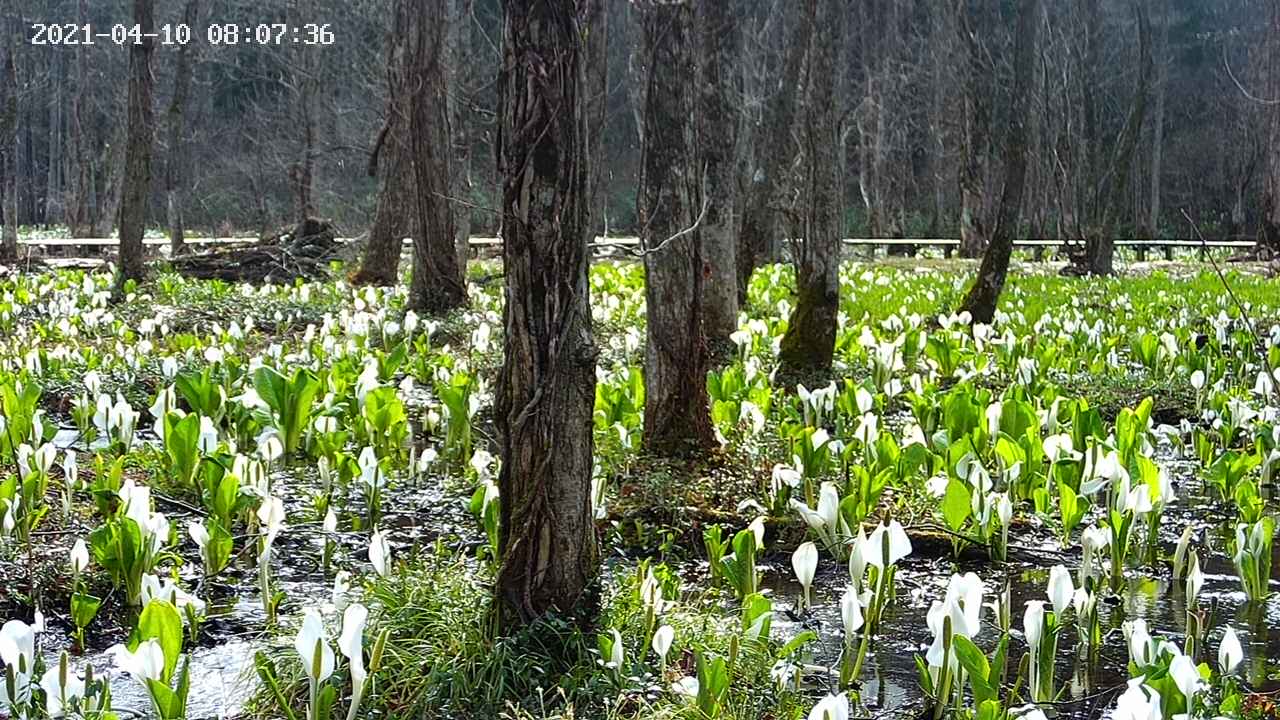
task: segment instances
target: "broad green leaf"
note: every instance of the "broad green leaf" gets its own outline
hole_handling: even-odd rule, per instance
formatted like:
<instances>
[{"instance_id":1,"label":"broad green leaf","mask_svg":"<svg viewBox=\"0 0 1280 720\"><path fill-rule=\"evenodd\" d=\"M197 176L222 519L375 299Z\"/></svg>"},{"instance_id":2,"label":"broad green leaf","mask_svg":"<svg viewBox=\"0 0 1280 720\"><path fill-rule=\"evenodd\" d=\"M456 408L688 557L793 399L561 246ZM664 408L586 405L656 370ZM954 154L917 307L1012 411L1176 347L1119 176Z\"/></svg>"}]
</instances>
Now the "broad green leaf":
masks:
<instances>
[{"instance_id":1,"label":"broad green leaf","mask_svg":"<svg viewBox=\"0 0 1280 720\"><path fill-rule=\"evenodd\" d=\"M944 519L948 528L954 532L962 529L971 514L971 495L968 487L964 482L952 477L948 483L942 503L942 510Z\"/></svg>"}]
</instances>

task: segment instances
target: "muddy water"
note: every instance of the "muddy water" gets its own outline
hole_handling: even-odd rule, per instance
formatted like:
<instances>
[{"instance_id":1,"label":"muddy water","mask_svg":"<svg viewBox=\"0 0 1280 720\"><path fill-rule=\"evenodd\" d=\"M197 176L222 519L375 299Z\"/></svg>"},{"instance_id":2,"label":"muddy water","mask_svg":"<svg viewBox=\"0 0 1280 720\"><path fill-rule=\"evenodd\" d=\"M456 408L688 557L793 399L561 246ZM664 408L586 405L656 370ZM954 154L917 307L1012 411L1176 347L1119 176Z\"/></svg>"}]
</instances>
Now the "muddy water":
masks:
<instances>
[{"instance_id":1,"label":"muddy water","mask_svg":"<svg viewBox=\"0 0 1280 720\"><path fill-rule=\"evenodd\" d=\"M861 676L863 708L873 717L918 716L924 703L914 656L923 655L933 638L924 621L931 602L942 597L952 572L975 572L983 579L989 604L1008 583L1012 624L1008 671L1012 679L1026 647L1021 630L1023 609L1027 600L1047 600L1048 567L1063 561L1063 550L1044 528L1030 527L1009 541L1023 549L1043 553L1043 562L1025 562L1000 569L982 561L911 557L902 562L898 574L898 602L885 616L881 632L869 652ZM1170 557L1178 537L1189 522L1198 530L1198 550L1205 579L1199 601L1201 609L1214 608L1208 647L1196 658L1216 668L1218 641L1226 625L1236 629L1246 657L1238 672L1254 690L1280 690L1280 681L1267 678L1276 667L1268 659L1280 657L1280 595L1260 606L1249 604L1225 550L1230 518L1219 503L1208 500L1194 474L1195 465L1165 453L1161 465L1181 479L1178 502L1166 509L1160 531L1163 554ZM1170 569L1164 564L1157 568L1130 568L1123 591L1099 600L1099 614L1104 638L1091 659L1076 644L1076 629L1070 618L1059 639L1055 687L1063 692L1056 707L1059 717L1087 719L1102 716L1125 686L1129 650L1120 626L1127 619L1144 618L1153 637L1166 638L1183 645L1186 611L1183 582L1172 582ZM843 638L838 602L850 580L843 565L823 556L812 590L813 609L801 618L781 611L775 615L774 635L785 640L808 628L819 634L814 663L836 668ZM775 594L775 610L793 609L801 590L785 557L767 571L763 585ZM987 606L982 616L983 630L974 642L990 654L1000 637L994 611ZM807 680L820 694L832 680L817 674ZM1078 546L1065 551L1074 579L1079 560ZM1273 564L1280 568L1280 544L1273 547ZM1280 591L1280 582L1272 580L1273 590Z\"/></svg>"}]
</instances>

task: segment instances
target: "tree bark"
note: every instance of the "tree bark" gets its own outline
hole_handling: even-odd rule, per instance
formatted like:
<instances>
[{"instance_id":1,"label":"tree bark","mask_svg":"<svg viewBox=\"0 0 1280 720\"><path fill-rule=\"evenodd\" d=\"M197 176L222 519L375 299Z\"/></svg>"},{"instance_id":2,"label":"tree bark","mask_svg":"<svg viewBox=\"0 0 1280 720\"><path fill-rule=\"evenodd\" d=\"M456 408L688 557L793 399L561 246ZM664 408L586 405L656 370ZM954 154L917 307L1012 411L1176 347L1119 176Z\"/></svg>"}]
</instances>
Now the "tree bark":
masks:
<instances>
[{"instance_id":1,"label":"tree bark","mask_svg":"<svg viewBox=\"0 0 1280 720\"><path fill-rule=\"evenodd\" d=\"M447 0L403 0L404 13L396 27L405 28L408 39L406 76L396 92L408 96L410 165L414 181L413 194L416 225L413 244L413 268L410 286L410 307L420 312L437 314L466 305L467 299L466 286L455 240L455 228L450 198L450 156L452 149L447 96L447 69L445 45L447 34Z\"/></svg>"},{"instance_id":2,"label":"tree bark","mask_svg":"<svg viewBox=\"0 0 1280 720\"><path fill-rule=\"evenodd\" d=\"M1086 268L1090 275L1109 275L1114 273L1114 224L1121 205L1127 196L1134 155L1141 133L1147 109L1153 65L1149 20L1143 1L1134 0L1133 6L1137 22L1139 41L1139 72L1130 111L1117 142L1117 146L1107 174L1116 178L1100 199L1103 208L1101 221L1095 231L1086 241Z\"/></svg>"},{"instance_id":3,"label":"tree bark","mask_svg":"<svg viewBox=\"0 0 1280 720\"><path fill-rule=\"evenodd\" d=\"M606 202L602 191L605 172L604 157L604 145L608 114L608 51L610 30L609 23L609 9L606 0L586 0L581 9L586 36L587 69L587 107L591 163L589 186L592 216L600 235L607 232Z\"/></svg>"},{"instance_id":4,"label":"tree bark","mask_svg":"<svg viewBox=\"0 0 1280 720\"><path fill-rule=\"evenodd\" d=\"M182 193L185 185L184 169L189 162L184 127L184 118L192 75L192 54L195 43L189 43L178 46L173 93L167 113L167 151L165 180L167 221L170 239L170 257L176 257L186 251ZM182 22L193 29L198 25L199 0L187 0L184 6Z\"/></svg>"},{"instance_id":5,"label":"tree bark","mask_svg":"<svg viewBox=\"0 0 1280 720\"><path fill-rule=\"evenodd\" d=\"M592 332L588 282L590 219L588 123L585 112L585 48L574 0L506 0L499 111L498 164L503 180L503 253L506 287L504 360L495 395L495 420L501 444L501 565L495 587L506 627L527 624L550 611L572 612L599 569L591 504L596 349Z\"/></svg>"},{"instance_id":6,"label":"tree bark","mask_svg":"<svg viewBox=\"0 0 1280 720\"><path fill-rule=\"evenodd\" d=\"M766 102L763 125L757 135L763 158L749 180L748 198L744 208L737 256L739 300L744 300L753 271L773 256L772 250L779 241L777 218L778 197L784 173L797 154L793 136L796 104L802 73L814 26L801 13L787 44L786 57L779 84Z\"/></svg>"},{"instance_id":7,"label":"tree bark","mask_svg":"<svg viewBox=\"0 0 1280 720\"><path fill-rule=\"evenodd\" d=\"M708 344L714 347L731 347L730 335L737 329L739 308L736 248L737 241L736 194L736 147L739 119L734 98L741 95L737 70L739 63L739 31L729 1L706 2L697 3L698 40L700 52L697 118L698 146L703 154L703 168L706 176L707 210L700 229L704 256L704 331Z\"/></svg>"},{"instance_id":8,"label":"tree bark","mask_svg":"<svg viewBox=\"0 0 1280 720\"><path fill-rule=\"evenodd\" d=\"M471 93L474 86L474 59L470 54L470 27L474 0L449 0L448 52L447 57L449 85L448 106L451 131L451 166L449 195L452 199L456 256L465 276L465 267L470 255L470 240L472 224L472 186L471 174L472 152L472 120Z\"/></svg>"},{"instance_id":9,"label":"tree bark","mask_svg":"<svg viewBox=\"0 0 1280 720\"><path fill-rule=\"evenodd\" d=\"M1004 154L1004 184L999 203L996 223L976 278L960 308L970 312L974 322L991 323L1006 279L1021 207L1027 169L1028 124L1031 117L1031 100L1040 12L1039 0L1020 0L1015 33L1014 66L1014 85L1009 116L1010 124Z\"/></svg>"},{"instance_id":10,"label":"tree bark","mask_svg":"<svg viewBox=\"0 0 1280 720\"><path fill-rule=\"evenodd\" d=\"M636 0L642 16L645 79L643 164L637 204L641 244L645 251L647 333L645 371L644 445L654 453L673 456L714 447L715 441L710 420L706 380L708 360L703 328L704 257L698 225L702 217L701 165L694 140L695 97L687 79L695 76L692 49L693 10L688 2L668 3L658 0Z\"/></svg>"},{"instance_id":11,"label":"tree bark","mask_svg":"<svg viewBox=\"0 0 1280 720\"><path fill-rule=\"evenodd\" d=\"M300 136L295 158L288 168L288 176L293 198L293 214L296 228L302 228L315 214L313 195L316 124L314 102L318 80L315 76L315 54L313 49L295 45L292 60L294 67L292 78L294 94L294 120ZM309 16L310 8L306 6L306 0L290 0L286 16L295 25L313 21Z\"/></svg>"},{"instance_id":12,"label":"tree bark","mask_svg":"<svg viewBox=\"0 0 1280 720\"><path fill-rule=\"evenodd\" d=\"M45 208L44 221L46 225L51 225L65 220L62 178L63 162L62 141L63 137L62 120L64 105L63 97L65 69L62 53L58 52L51 58L49 69L49 83L51 90L48 105L48 138L46 158L46 176L44 192Z\"/></svg>"},{"instance_id":13,"label":"tree bark","mask_svg":"<svg viewBox=\"0 0 1280 720\"><path fill-rule=\"evenodd\" d=\"M961 201L960 234L960 256L967 258L981 257L990 241L990 229L988 225L987 163L990 151L991 133L990 89L986 81L993 69L987 60L988 51L980 38L985 26L990 24L987 14L976 8L974 0L961 0L958 26L961 32L961 46L964 51L964 96L963 104L964 138L963 157L959 181ZM986 6L983 0L977 0L978 9Z\"/></svg>"},{"instance_id":14,"label":"tree bark","mask_svg":"<svg viewBox=\"0 0 1280 720\"><path fill-rule=\"evenodd\" d=\"M1170 10L1166 3L1162 14L1158 47L1156 51L1159 64L1158 75L1156 81L1156 101L1153 120L1148 217L1146 223L1146 236L1157 239L1160 231L1160 218L1162 210L1162 194L1165 109L1170 77L1169 69L1170 59L1168 53Z\"/></svg>"},{"instance_id":15,"label":"tree bark","mask_svg":"<svg viewBox=\"0 0 1280 720\"><path fill-rule=\"evenodd\" d=\"M807 0L807 11L814 25L805 109L804 144L806 183L804 198L802 242L799 246L796 279L798 297L781 344L779 359L784 373L827 371L832 366L839 306L839 269L843 188L840 158L843 157L840 124L841 112L834 92L843 38L844 13L840 4L823 0Z\"/></svg>"},{"instance_id":16,"label":"tree bark","mask_svg":"<svg viewBox=\"0 0 1280 720\"><path fill-rule=\"evenodd\" d=\"M409 164L407 129L409 122L403 98L394 97L389 101L387 124L380 144L370 162L370 168L380 181L373 222L369 230L361 266L351 278L352 284L390 286L396 284L404 238L409 234L411 210L409 199L415 184Z\"/></svg>"},{"instance_id":17,"label":"tree bark","mask_svg":"<svg viewBox=\"0 0 1280 720\"><path fill-rule=\"evenodd\" d=\"M101 179L102 188L97 194L92 231L93 237L106 237L111 235L121 218L126 169L128 154L125 150L128 141L127 128L123 135L117 130L110 131L111 143L102 162ZM85 151L92 154L92 148Z\"/></svg>"},{"instance_id":18,"label":"tree bark","mask_svg":"<svg viewBox=\"0 0 1280 720\"><path fill-rule=\"evenodd\" d=\"M414 211L411 207L410 197L416 182L412 176L409 148L410 103L403 87L409 69L407 65L407 33L399 25L403 12L393 12L387 36L386 67L390 83L386 108L387 116L375 142L368 164L369 175L378 177L379 185L374 218L369 230L360 268L350 278L352 284L390 286L396 284L404 237L410 234L411 223L408 219Z\"/></svg>"},{"instance_id":19,"label":"tree bark","mask_svg":"<svg viewBox=\"0 0 1280 720\"><path fill-rule=\"evenodd\" d=\"M87 237L93 230L88 204L92 189L93 165L94 159L85 138L86 128L86 106L89 92L84 45L76 45L75 50L75 86L72 94L69 124L69 147L70 161L75 167L70 174L66 208L67 224L71 237ZM77 4L77 25L82 26L87 23L87 0L80 0Z\"/></svg>"},{"instance_id":20,"label":"tree bark","mask_svg":"<svg viewBox=\"0 0 1280 720\"><path fill-rule=\"evenodd\" d=\"M134 23L141 28L141 38L130 47L128 117L125 172L122 192L119 239L120 249L120 263L117 278L117 291L128 280L141 281L145 270L143 237L147 220L148 202L152 179L152 147L154 131L153 82L151 63L154 40L146 35L154 35L153 0L133 0Z\"/></svg>"},{"instance_id":21,"label":"tree bark","mask_svg":"<svg viewBox=\"0 0 1280 720\"><path fill-rule=\"evenodd\" d=\"M1272 104L1264 109L1269 116L1268 143L1266 153L1266 174L1264 180L1262 207L1263 211L1261 241L1274 253L1280 253L1280 0L1271 0L1268 45L1265 62L1268 66L1265 76L1270 79L1268 98Z\"/></svg>"},{"instance_id":22,"label":"tree bark","mask_svg":"<svg viewBox=\"0 0 1280 720\"><path fill-rule=\"evenodd\" d=\"M0 259L9 259L17 257L18 251L17 227L18 223L17 183L18 123L18 95L15 52L16 33L6 32L5 58L0 77L0 195L3 199L3 225L0 229ZM0 17L0 30L5 30L5 19Z\"/></svg>"}]
</instances>

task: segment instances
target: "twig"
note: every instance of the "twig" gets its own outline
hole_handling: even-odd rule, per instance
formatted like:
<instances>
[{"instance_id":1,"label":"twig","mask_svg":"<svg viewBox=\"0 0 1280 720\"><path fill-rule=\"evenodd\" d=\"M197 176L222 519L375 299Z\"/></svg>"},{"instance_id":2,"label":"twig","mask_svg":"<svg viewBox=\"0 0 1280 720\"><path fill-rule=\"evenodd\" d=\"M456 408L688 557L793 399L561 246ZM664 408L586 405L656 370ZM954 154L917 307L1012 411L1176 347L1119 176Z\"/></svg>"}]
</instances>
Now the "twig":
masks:
<instances>
[{"instance_id":1,"label":"twig","mask_svg":"<svg viewBox=\"0 0 1280 720\"><path fill-rule=\"evenodd\" d=\"M203 513L200 509L196 508L191 505L184 502L153 491L152 495L157 501L168 504L179 509L198 515Z\"/></svg>"},{"instance_id":2,"label":"twig","mask_svg":"<svg viewBox=\"0 0 1280 720\"><path fill-rule=\"evenodd\" d=\"M1278 403L1280 403L1280 389L1277 385L1274 370L1271 366L1266 348L1259 337L1252 321L1245 308L1234 292L1217 262L1211 254L1207 252L1208 244L1198 226L1190 216L1184 207L1180 212L1190 225L1193 231L1201 243L1202 248L1206 250L1205 255L1209 260L1229 296L1237 308L1248 330L1254 341L1255 349L1260 353L1262 365L1268 376L1268 383Z\"/></svg>"},{"instance_id":3,"label":"twig","mask_svg":"<svg viewBox=\"0 0 1280 720\"><path fill-rule=\"evenodd\" d=\"M483 211L495 215L501 215L503 211L489 207L480 205L455 197L453 197L443 193L435 192L434 195L449 202L464 206L471 209Z\"/></svg>"},{"instance_id":4,"label":"twig","mask_svg":"<svg viewBox=\"0 0 1280 720\"><path fill-rule=\"evenodd\" d=\"M1229 62L1226 45L1224 42L1223 47L1223 63L1229 77L1243 95L1244 97L1253 102L1271 106L1280 105L1280 98L1274 99L1267 99L1256 97L1247 89L1243 85L1237 78Z\"/></svg>"},{"instance_id":5,"label":"twig","mask_svg":"<svg viewBox=\"0 0 1280 720\"><path fill-rule=\"evenodd\" d=\"M700 213L692 225L674 234L654 247L631 251L637 257L643 257L661 251L670 243L680 238L688 235L694 232L698 229L705 218L709 209L710 204L710 200L705 191L703 194L704 198Z\"/></svg>"}]
</instances>

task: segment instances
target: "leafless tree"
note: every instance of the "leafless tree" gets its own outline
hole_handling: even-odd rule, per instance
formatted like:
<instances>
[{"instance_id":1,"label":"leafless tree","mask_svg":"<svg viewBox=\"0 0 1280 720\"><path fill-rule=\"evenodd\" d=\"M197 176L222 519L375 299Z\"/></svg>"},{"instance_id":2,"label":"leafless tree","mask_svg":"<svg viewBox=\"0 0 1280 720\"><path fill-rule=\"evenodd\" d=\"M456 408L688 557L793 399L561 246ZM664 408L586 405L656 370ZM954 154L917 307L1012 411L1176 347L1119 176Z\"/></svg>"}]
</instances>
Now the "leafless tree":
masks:
<instances>
[{"instance_id":1,"label":"leafless tree","mask_svg":"<svg viewBox=\"0 0 1280 720\"><path fill-rule=\"evenodd\" d=\"M140 28L139 36L130 48L130 66L126 162L120 216L120 254L116 289L121 289L126 280L141 280L146 272L143 241L148 212L148 197L151 189L152 175L151 161L154 137L153 78L151 64L154 40L153 0L133 0L133 21Z\"/></svg>"},{"instance_id":2,"label":"leafless tree","mask_svg":"<svg viewBox=\"0 0 1280 720\"><path fill-rule=\"evenodd\" d=\"M637 211L646 272L646 326L644 444L650 450L668 456L714 446L705 379L708 366L703 317L705 257L699 230L708 209L704 201L706 173L695 143L694 119L695 97L689 78L696 76L693 49L693 10L690 3L655 0L632 0L640 15L643 35L644 105L642 162Z\"/></svg>"},{"instance_id":3,"label":"leafless tree","mask_svg":"<svg viewBox=\"0 0 1280 720\"><path fill-rule=\"evenodd\" d=\"M842 148L839 107L835 91L840 52L843 42L844 13L839 3L807 0L803 11L810 15L813 26L805 99L803 127L803 161L804 173L797 250L797 299L781 344L779 357L783 370L790 373L824 371L831 369L835 343L840 284L838 275L842 234Z\"/></svg>"},{"instance_id":4,"label":"leafless tree","mask_svg":"<svg viewBox=\"0 0 1280 720\"><path fill-rule=\"evenodd\" d=\"M418 311L437 314L466 304L467 295L463 269L455 240L454 215L450 199L452 138L449 127L445 41L447 34L446 0L401 0L398 25L409 37L406 49L407 68L403 79L393 84L392 93L408 97L408 148L413 180L412 193L416 221L413 248L413 268L410 287L410 306Z\"/></svg>"},{"instance_id":5,"label":"leafless tree","mask_svg":"<svg viewBox=\"0 0 1280 720\"><path fill-rule=\"evenodd\" d=\"M1013 247L1013 241L1022 205L1028 162L1029 125L1032 120L1031 101L1033 90L1037 36L1042 21L1039 0L1019 0L1016 27L1014 31L1015 50L1013 59L1014 83L1009 111L1010 126L1004 149L1004 179L994 226L977 275L961 307L970 313L974 321L989 324L993 320L997 303L1005 282Z\"/></svg>"}]
</instances>

